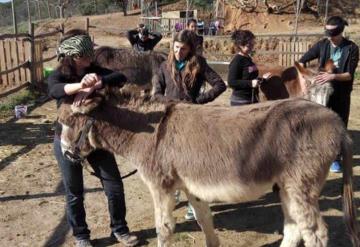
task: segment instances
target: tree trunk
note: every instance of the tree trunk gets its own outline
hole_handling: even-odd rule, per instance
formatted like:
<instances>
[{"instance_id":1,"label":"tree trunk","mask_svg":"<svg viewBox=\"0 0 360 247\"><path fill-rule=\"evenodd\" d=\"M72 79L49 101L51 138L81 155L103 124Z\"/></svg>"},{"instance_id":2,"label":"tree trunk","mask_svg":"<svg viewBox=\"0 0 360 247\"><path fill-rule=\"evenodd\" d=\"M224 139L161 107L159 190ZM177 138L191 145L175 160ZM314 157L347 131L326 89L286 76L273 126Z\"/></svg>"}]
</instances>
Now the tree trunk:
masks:
<instances>
[{"instance_id":1,"label":"tree trunk","mask_svg":"<svg viewBox=\"0 0 360 247\"><path fill-rule=\"evenodd\" d=\"M122 7L124 15L125 16L127 16L127 8L128 0L122 0L121 3L122 3Z\"/></svg>"},{"instance_id":2,"label":"tree trunk","mask_svg":"<svg viewBox=\"0 0 360 247\"><path fill-rule=\"evenodd\" d=\"M36 3L38 11L38 19L41 20L41 15L40 2L38 1L36 1L37 5Z\"/></svg>"},{"instance_id":3,"label":"tree trunk","mask_svg":"<svg viewBox=\"0 0 360 247\"><path fill-rule=\"evenodd\" d=\"M46 4L48 15L49 20L51 17L50 7L49 4L49 0L47 0L46 3Z\"/></svg>"}]
</instances>

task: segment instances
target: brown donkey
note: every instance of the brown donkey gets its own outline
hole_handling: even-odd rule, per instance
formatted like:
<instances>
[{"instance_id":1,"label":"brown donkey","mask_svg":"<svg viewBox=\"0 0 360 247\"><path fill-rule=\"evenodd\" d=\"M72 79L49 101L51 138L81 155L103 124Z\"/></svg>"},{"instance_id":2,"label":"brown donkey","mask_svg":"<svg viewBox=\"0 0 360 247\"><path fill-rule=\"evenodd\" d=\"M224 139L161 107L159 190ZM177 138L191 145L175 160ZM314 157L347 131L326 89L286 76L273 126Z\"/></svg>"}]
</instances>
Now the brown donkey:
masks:
<instances>
[{"instance_id":1,"label":"brown donkey","mask_svg":"<svg viewBox=\"0 0 360 247\"><path fill-rule=\"evenodd\" d=\"M312 67L310 68L305 68L296 62L293 67L286 68L278 67L271 68L263 67L259 67L260 72L271 72L273 76L267 81L260 86L260 101L265 102L263 101L289 98L300 97L304 98L316 103L326 106L328 102L329 98L333 91L331 83L326 83L322 85L314 83L315 76L322 72L332 72L335 68L334 63L331 59L326 62L324 69L318 70L320 69Z\"/></svg>"},{"instance_id":2,"label":"brown donkey","mask_svg":"<svg viewBox=\"0 0 360 247\"><path fill-rule=\"evenodd\" d=\"M329 109L302 99L292 99L275 101L234 108L215 106L180 104L167 104L131 99L116 107L104 102L94 109L95 102L81 108L73 108L71 102L65 103L59 108L59 120L63 127L61 138L63 152L72 151L85 123L90 119L94 120L84 143L80 148L81 156L85 157L95 149L105 149L126 158L137 168L142 179L150 190L154 201L156 227L159 247L169 246L175 223L172 213L175 205L174 190L183 190L194 208L198 222L206 236L206 246L211 247L220 246L219 241L214 231L213 219L207 202L219 202L238 203L256 199L270 190L275 182L280 188L280 194L284 216L284 237L280 247L296 247L303 238L306 247L326 247L328 239L327 228L320 214L318 202L320 193L326 180L331 162L335 159L337 154L341 152L344 158L343 172L344 192L344 218L354 246L360 246L356 218L356 212L353 202L351 141L339 117Z\"/></svg>"}]
</instances>

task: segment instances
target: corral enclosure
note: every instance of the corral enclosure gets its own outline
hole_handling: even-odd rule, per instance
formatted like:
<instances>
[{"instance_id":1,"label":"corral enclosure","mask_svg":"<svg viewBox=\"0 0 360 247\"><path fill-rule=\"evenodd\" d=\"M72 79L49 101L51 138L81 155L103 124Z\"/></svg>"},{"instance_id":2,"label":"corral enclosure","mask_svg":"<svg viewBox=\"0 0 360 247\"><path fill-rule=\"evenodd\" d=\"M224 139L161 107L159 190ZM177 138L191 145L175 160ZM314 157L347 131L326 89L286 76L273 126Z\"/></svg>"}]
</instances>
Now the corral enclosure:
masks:
<instances>
[{"instance_id":1,"label":"corral enclosure","mask_svg":"<svg viewBox=\"0 0 360 247\"><path fill-rule=\"evenodd\" d=\"M63 33L63 26L51 32L38 34L35 35L34 28L34 24L31 24L29 33L13 34L8 34L0 35L0 60L0 98L6 96L11 93L31 84L36 87L41 88L44 80L43 68L45 63L52 60L56 57L55 52L49 57L44 57L45 44L48 37L55 36L59 37L58 33Z\"/></svg>"},{"instance_id":2,"label":"corral enclosure","mask_svg":"<svg viewBox=\"0 0 360 247\"><path fill-rule=\"evenodd\" d=\"M56 106L54 100L38 106L25 118L17 120L11 116L0 120L0 212L0 244L6 246L74 246L70 230L66 222L64 192L58 167L54 158L52 147L53 130L53 122L56 118ZM211 206L217 233L225 247L258 247L262 246L273 247L279 246L282 236L282 223L281 206L276 195L271 193L253 202L232 205L216 204ZM156 232L154 228L153 207L149 192L138 176L136 175L124 180L127 205L127 218L130 227L142 240L141 246L156 246ZM91 230L94 246L121 246L108 237L110 232L106 201L98 180L85 171L85 199L88 223ZM331 174L321 196L320 207L329 228L330 247L349 247L350 243L346 235L342 221L341 186L341 174ZM128 41L119 34L107 33L107 28L117 28L125 30L136 26L138 20L130 22L134 16L124 18L122 15L115 15L91 17L90 25L95 25L99 28L90 28L90 32L98 45L107 45L129 47ZM174 240L174 247L195 247L204 245L204 238L195 222L184 221L186 210L186 200L182 194L180 203L174 213L178 223ZM354 153L355 201L359 205L360 171L359 166L360 148L360 91L359 80L356 80L353 93L349 129L354 141ZM261 55L259 50L254 58L261 64L279 64L279 44L289 40L276 37L261 37L262 32L257 30L258 38L257 49L270 53ZM207 46L205 54L209 60L229 62L233 55L229 36L223 37L204 37ZM55 49L58 37L53 36L43 44L43 58L49 58L55 55ZM85 18L72 17L67 22L66 29L77 27L84 28ZM123 175L134 168L124 159L118 159L119 169ZM228 90L212 104L228 105L231 90ZM39 26L39 33L50 31L60 23L54 21L49 31L43 26ZM227 76L227 63L216 70ZM169 50L169 43L164 39L164 45L158 49ZM51 66L55 66L56 61L52 59ZM308 42L316 42L316 37Z\"/></svg>"}]
</instances>

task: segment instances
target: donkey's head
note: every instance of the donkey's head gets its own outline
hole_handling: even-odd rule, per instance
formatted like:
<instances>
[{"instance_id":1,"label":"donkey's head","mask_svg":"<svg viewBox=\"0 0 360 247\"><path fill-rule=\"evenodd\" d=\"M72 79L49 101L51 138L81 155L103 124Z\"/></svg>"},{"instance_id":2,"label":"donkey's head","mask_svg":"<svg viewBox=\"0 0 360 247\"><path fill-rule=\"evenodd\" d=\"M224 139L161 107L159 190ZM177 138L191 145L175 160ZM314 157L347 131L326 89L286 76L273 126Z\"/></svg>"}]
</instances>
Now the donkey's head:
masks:
<instances>
[{"instance_id":1,"label":"donkey's head","mask_svg":"<svg viewBox=\"0 0 360 247\"><path fill-rule=\"evenodd\" d=\"M58 123L62 125L61 140L61 145L62 153L70 160L79 162L85 159L95 148L95 142L91 139L92 135L92 131L94 119L92 118L92 114L96 111L103 99L103 96L96 95L96 96L86 100L82 105L78 106L73 105L71 99L68 99L63 102L58 111Z\"/></svg>"},{"instance_id":2,"label":"donkey's head","mask_svg":"<svg viewBox=\"0 0 360 247\"><path fill-rule=\"evenodd\" d=\"M335 67L333 60L329 59L326 63L324 67L325 68L320 68L312 67L306 68L301 65L297 62L295 62L295 68L297 69L299 77L300 83L306 87L304 92L306 92L306 89L315 84L315 77L321 72L326 72L331 73L334 71Z\"/></svg>"},{"instance_id":3,"label":"donkey's head","mask_svg":"<svg viewBox=\"0 0 360 247\"><path fill-rule=\"evenodd\" d=\"M58 111L58 121L62 126L61 139L62 153L72 160L82 160L94 150L101 147L103 143L98 135L100 130L104 130L104 126L116 126L121 129L134 132L139 131L145 131L150 132L154 129L146 123L151 118L156 122L161 115L162 111L146 114L134 111L144 105L148 104L150 100L148 96L141 96L137 88L133 87L124 87L119 91L118 89L115 94L109 89L103 91L95 94L92 98L87 99L81 106L74 106L71 98L69 98L62 103ZM108 131L106 135L113 135L114 133ZM131 119L134 121L127 121Z\"/></svg>"},{"instance_id":4,"label":"donkey's head","mask_svg":"<svg viewBox=\"0 0 360 247\"><path fill-rule=\"evenodd\" d=\"M333 91L332 85L329 83L321 84L317 84L315 81L317 75L322 72L332 73L335 69L334 63L331 59L326 62L324 68L320 69L309 68L305 68L299 64L300 63L295 62L295 66L297 70L298 74L298 78L302 93L306 98L312 101L326 106L330 96Z\"/></svg>"}]
</instances>

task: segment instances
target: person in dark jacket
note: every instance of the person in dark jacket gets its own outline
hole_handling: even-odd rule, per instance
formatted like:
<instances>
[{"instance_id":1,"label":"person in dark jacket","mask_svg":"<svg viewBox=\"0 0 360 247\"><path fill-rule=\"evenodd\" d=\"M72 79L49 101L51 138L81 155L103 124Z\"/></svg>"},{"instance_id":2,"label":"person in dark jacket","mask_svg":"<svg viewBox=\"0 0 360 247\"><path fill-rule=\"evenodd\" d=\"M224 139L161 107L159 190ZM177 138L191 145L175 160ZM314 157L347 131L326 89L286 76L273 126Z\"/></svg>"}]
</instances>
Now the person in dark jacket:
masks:
<instances>
[{"instance_id":1,"label":"person in dark jacket","mask_svg":"<svg viewBox=\"0 0 360 247\"><path fill-rule=\"evenodd\" d=\"M58 108L66 98L71 97L74 101L74 105L81 105L86 98L94 91L101 88L106 85L121 85L126 82L126 78L123 74L116 72L94 65L92 62L94 55L93 43L84 30L75 29L67 32L62 39L58 49L59 66L48 78L48 88L50 97L56 99ZM113 154L103 150L96 150L87 157L87 160L101 180L106 195L108 200L108 206L110 214L110 219L111 235L126 246L133 246L137 244L138 240L136 236L130 233L125 219L126 211L123 185L116 161ZM63 183L65 188L66 197L67 219L76 240L76 246L81 247L92 246L90 239L90 233L85 218L84 197L83 174L82 165L77 162L73 162L66 158L62 152L61 147L61 125L56 123L54 143L54 152L62 174Z\"/></svg>"},{"instance_id":2,"label":"person in dark jacket","mask_svg":"<svg viewBox=\"0 0 360 247\"><path fill-rule=\"evenodd\" d=\"M196 54L196 35L193 31L187 30L182 30L174 36L173 45L173 49L168 56L168 60L163 62L160 67L157 78L154 82L153 95L154 99L162 101L181 100L189 103L200 104L204 104L214 100L217 97L226 90L226 85L218 74L209 67L205 59L201 56ZM194 220L196 216L193 211L192 207L189 203L187 214L184 216L188 220ZM212 86L210 90L202 92L200 90L205 82L206 82ZM175 197L179 197L179 192L175 193Z\"/></svg>"},{"instance_id":3,"label":"person in dark jacket","mask_svg":"<svg viewBox=\"0 0 360 247\"><path fill-rule=\"evenodd\" d=\"M325 33L328 37L318 42L307 52L303 55L299 62L303 65L314 59L319 59L319 68L324 68L326 61L332 59L336 68L333 73L320 73L315 79L315 83L322 84L328 82L332 84L334 91L329 99L328 106L340 116L346 126L347 126L350 112L350 99L353 86L355 71L359 61L359 47L353 42L345 38L343 35L344 28L349 24L341 16L333 16L328 19L325 26ZM341 172L341 168L340 159L338 159L332 163L330 170L333 172Z\"/></svg>"},{"instance_id":4,"label":"person in dark jacket","mask_svg":"<svg viewBox=\"0 0 360 247\"><path fill-rule=\"evenodd\" d=\"M199 55L203 55L203 43L204 41L203 36L198 35L197 32L197 21L194 19L189 19L187 23L187 29L194 32L196 35L195 48L196 46L196 54Z\"/></svg>"},{"instance_id":5,"label":"person in dark jacket","mask_svg":"<svg viewBox=\"0 0 360 247\"><path fill-rule=\"evenodd\" d=\"M149 30L143 25L145 24L139 24L137 29L127 31L127 37L132 47L136 50L142 52L146 51L153 50L155 46L159 43L162 38L161 34L157 32L149 32Z\"/></svg>"},{"instance_id":6,"label":"person in dark jacket","mask_svg":"<svg viewBox=\"0 0 360 247\"><path fill-rule=\"evenodd\" d=\"M157 80L154 81L153 92L155 99L164 100L181 100L196 104L204 104L214 100L217 97L224 91L226 90L226 85L218 74L212 69L208 65L205 58L196 54L195 42L196 38L195 33L189 30L183 30L175 35L173 43L173 49L170 53L167 60L162 63L158 72ZM203 93L200 93L200 87L207 81L212 87L211 89Z\"/></svg>"},{"instance_id":7,"label":"person in dark jacket","mask_svg":"<svg viewBox=\"0 0 360 247\"><path fill-rule=\"evenodd\" d=\"M258 69L256 65L253 61L251 55L253 51L255 43L255 35L251 31L247 30L236 30L232 35L234 46L238 53L234 57L230 63L229 67L228 80L228 85L233 89L230 101L230 106L237 106L254 103L258 102L258 88L261 82L266 79L270 78L271 74L269 73L264 74L262 78L259 78L259 73Z\"/></svg>"}]
</instances>

